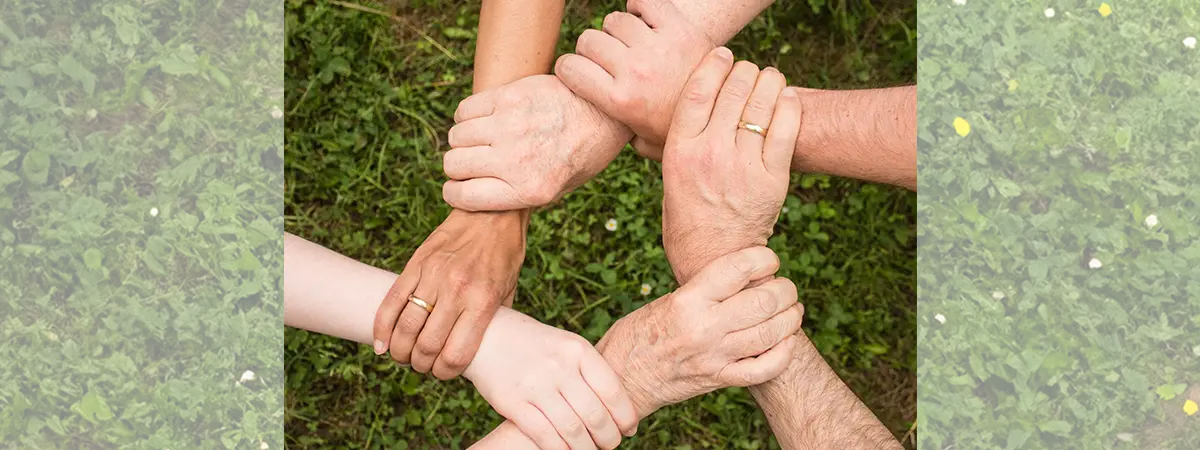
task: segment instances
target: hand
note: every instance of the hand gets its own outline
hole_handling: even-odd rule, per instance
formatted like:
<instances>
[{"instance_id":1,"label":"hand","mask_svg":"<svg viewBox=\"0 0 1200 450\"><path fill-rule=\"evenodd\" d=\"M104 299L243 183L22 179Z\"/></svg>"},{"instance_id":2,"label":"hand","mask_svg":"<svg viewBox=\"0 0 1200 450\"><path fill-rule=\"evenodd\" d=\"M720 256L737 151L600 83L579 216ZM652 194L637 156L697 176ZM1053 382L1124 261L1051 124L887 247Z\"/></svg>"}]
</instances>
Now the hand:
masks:
<instances>
[{"instance_id":1,"label":"hand","mask_svg":"<svg viewBox=\"0 0 1200 450\"><path fill-rule=\"evenodd\" d=\"M754 247L726 255L707 265L692 281L617 321L596 346L622 378L642 418L663 406L680 402L724 387L757 385L774 378L786 369L791 360L803 314L795 286L788 279L776 278L755 287L748 287L752 282L771 276L778 269L779 259L766 247Z\"/></svg>"},{"instance_id":2,"label":"hand","mask_svg":"<svg viewBox=\"0 0 1200 450\"><path fill-rule=\"evenodd\" d=\"M510 420L542 449L613 449L620 443L622 434L632 436L636 431L638 419L637 413L618 376L589 342L575 334L545 325L508 308L500 308L488 329L479 352L464 374L498 413Z\"/></svg>"},{"instance_id":3,"label":"hand","mask_svg":"<svg viewBox=\"0 0 1200 450\"><path fill-rule=\"evenodd\" d=\"M586 30L577 41L575 54L565 54L557 60L555 72L562 82L578 95L596 106L609 116L629 126L638 135L633 144L642 154L659 161L675 107L688 76L706 54L715 46L701 29L690 23L670 0L629 0L627 12L614 12L605 17L602 30Z\"/></svg>"},{"instance_id":4,"label":"hand","mask_svg":"<svg viewBox=\"0 0 1200 450\"><path fill-rule=\"evenodd\" d=\"M719 256L749 247L766 245L787 193L790 165L801 118L801 103L780 72L770 68L760 72L754 64L743 61L735 65L728 49L721 47L709 53L691 76L675 112L663 156L663 223L664 249L679 282L684 283L703 264ZM742 120L768 129L765 137L739 127Z\"/></svg>"},{"instance_id":5,"label":"hand","mask_svg":"<svg viewBox=\"0 0 1200 450\"><path fill-rule=\"evenodd\" d=\"M398 295L391 295L380 304L374 323L375 352L379 355L389 350L393 359L422 373L432 372L439 380L457 377L474 358L485 330L501 304L511 307L525 250L525 216L520 213L476 213L452 211L450 215L418 248L397 280L394 290ZM410 295L422 300L432 307L432 314L408 299Z\"/></svg>"},{"instance_id":6,"label":"hand","mask_svg":"<svg viewBox=\"0 0 1200 450\"><path fill-rule=\"evenodd\" d=\"M480 211L513 210L544 206L558 199L596 175L612 161L632 135L626 128L610 119L592 105L576 96L554 76L539 75L525 78L501 87L473 95L460 102L448 139L452 149L444 155L444 170L451 180L444 184L443 195L446 202L458 209Z\"/></svg>"}]
</instances>

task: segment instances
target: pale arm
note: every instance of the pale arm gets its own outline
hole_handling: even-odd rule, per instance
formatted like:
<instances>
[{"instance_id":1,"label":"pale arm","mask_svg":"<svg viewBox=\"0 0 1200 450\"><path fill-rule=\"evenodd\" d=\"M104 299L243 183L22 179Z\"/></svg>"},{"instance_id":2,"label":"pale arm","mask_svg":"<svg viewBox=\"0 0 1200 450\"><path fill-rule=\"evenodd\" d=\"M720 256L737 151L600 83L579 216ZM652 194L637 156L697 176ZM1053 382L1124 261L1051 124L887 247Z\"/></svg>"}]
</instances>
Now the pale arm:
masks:
<instances>
[{"instance_id":1,"label":"pale arm","mask_svg":"<svg viewBox=\"0 0 1200 450\"><path fill-rule=\"evenodd\" d=\"M390 272L361 263L289 233L285 233L284 325L370 345L372 341L373 318L380 301L384 298L397 276Z\"/></svg>"}]
</instances>

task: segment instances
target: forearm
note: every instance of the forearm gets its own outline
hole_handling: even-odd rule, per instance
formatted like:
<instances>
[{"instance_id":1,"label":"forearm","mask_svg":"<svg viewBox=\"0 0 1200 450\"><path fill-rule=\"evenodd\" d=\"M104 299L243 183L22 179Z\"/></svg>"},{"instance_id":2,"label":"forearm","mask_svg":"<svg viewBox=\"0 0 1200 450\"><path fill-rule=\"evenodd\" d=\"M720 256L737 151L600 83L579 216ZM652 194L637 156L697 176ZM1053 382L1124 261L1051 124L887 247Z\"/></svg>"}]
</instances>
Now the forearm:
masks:
<instances>
[{"instance_id":1,"label":"forearm","mask_svg":"<svg viewBox=\"0 0 1200 450\"><path fill-rule=\"evenodd\" d=\"M285 233L285 260L284 313L285 325L365 344L372 343L373 320L377 308L398 275L356 261L289 233Z\"/></svg>"},{"instance_id":2,"label":"forearm","mask_svg":"<svg viewBox=\"0 0 1200 450\"><path fill-rule=\"evenodd\" d=\"M902 447L889 431L842 381L822 357L802 331L796 335L800 338L793 355L793 360L785 372L775 379L749 389L766 416L778 442L784 450L837 448L843 450L901 449Z\"/></svg>"},{"instance_id":3,"label":"forearm","mask_svg":"<svg viewBox=\"0 0 1200 450\"><path fill-rule=\"evenodd\" d=\"M548 73L554 58L554 52L562 19L564 0L483 0L476 47L473 92L480 92L506 84L528 76Z\"/></svg>"},{"instance_id":4,"label":"forearm","mask_svg":"<svg viewBox=\"0 0 1200 450\"><path fill-rule=\"evenodd\" d=\"M901 186L914 191L917 189L916 168L916 86L862 90L830 90L798 89L803 109L803 120L797 140L792 167L793 171L821 173Z\"/></svg>"},{"instance_id":5,"label":"forearm","mask_svg":"<svg viewBox=\"0 0 1200 450\"><path fill-rule=\"evenodd\" d=\"M773 0L673 0L673 2L687 20L705 33L714 45L718 46L726 43L738 33L752 20L775 1Z\"/></svg>"},{"instance_id":6,"label":"forearm","mask_svg":"<svg viewBox=\"0 0 1200 450\"><path fill-rule=\"evenodd\" d=\"M474 65L473 92L477 93L504 85L529 76L548 73L552 63L564 6L564 0L484 0L481 9ZM518 231L525 234L530 216L530 210L498 212L468 212L456 210L451 214L508 214L520 216L523 224Z\"/></svg>"}]
</instances>

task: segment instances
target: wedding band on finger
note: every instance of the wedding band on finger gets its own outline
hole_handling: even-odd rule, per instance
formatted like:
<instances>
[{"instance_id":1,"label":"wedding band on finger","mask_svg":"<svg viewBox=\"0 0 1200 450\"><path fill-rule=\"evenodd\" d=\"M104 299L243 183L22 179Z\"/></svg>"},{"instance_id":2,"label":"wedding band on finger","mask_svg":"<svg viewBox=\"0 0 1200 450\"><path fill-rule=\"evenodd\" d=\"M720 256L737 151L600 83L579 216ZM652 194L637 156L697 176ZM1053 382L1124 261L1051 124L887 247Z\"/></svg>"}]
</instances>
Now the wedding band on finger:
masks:
<instances>
[{"instance_id":1,"label":"wedding band on finger","mask_svg":"<svg viewBox=\"0 0 1200 450\"><path fill-rule=\"evenodd\" d=\"M411 294L408 298L409 301L413 303L427 311L427 312L432 313L433 307L425 301Z\"/></svg>"},{"instance_id":2,"label":"wedding band on finger","mask_svg":"<svg viewBox=\"0 0 1200 450\"><path fill-rule=\"evenodd\" d=\"M751 123L744 121L740 121L737 128L746 130L764 137L766 136L766 130L764 127Z\"/></svg>"}]
</instances>

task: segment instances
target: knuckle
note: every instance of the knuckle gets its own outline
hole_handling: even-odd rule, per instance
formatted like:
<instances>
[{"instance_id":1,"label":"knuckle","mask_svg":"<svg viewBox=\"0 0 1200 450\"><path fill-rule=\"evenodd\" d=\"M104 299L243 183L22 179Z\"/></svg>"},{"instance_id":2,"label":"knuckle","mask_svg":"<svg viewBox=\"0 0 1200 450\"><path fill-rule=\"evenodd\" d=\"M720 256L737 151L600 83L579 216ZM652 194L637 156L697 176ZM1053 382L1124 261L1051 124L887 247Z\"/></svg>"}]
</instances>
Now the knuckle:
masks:
<instances>
[{"instance_id":1,"label":"knuckle","mask_svg":"<svg viewBox=\"0 0 1200 450\"><path fill-rule=\"evenodd\" d=\"M744 80L732 78L726 82L723 89L727 94L736 98L746 98L750 93L753 87L752 84Z\"/></svg>"},{"instance_id":2,"label":"knuckle","mask_svg":"<svg viewBox=\"0 0 1200 450\"><path fill-rule=\"evenodd\" d=\"M603 20L602 26L603 30L608 31L621 20L623 19L622 15L626 13L619 11L614 11L607 14Z\"/></svg>"},{"instance_id":3,"label":"knuckle","mask_svg":"<svg viewBox=\"0 0 1200 450\"><path fill-rule=\"evenodd\" d=\"M600 429L606 426L609 418L608 414L603 409L594 409L586 414L586 420L591 429Z\"/></svg>"},{"instance_id":4,"label":"knuckle","mask_svg":"<svg viewBox=\"0 0 1200 450\"><path fill-rule=\"evenodd\" d=\"M425 356L436 356L441 351L443 344L439 338L433 337L422 337L417 344L417 352Z\"/></svg>"},{"instance_id":5,"label":"knuckle","mask_svg":"<svg viewBox=\"0 0 1200 450\"><path fill-rule=\"evenodd\" d=\"M774 313L777 309L777 303L775 298L769 291L763 290L757 290L754 294L754 299L760 313L768 317Z\"/></svg>"},{"instance_id":6,"label":"knuckle","mask_svg":"<svg viewBox=\"0 0 1200 450\"><path fill-rule=\"evenodd\" d=\"M756 327L758 342L760 344L764 347L769 347L775 343L778 339L780 332L774 327L766 324Z\"/></svg>"},{"instance_id":7,"label":"knuckle","mask_svg":"<svg viewBox=\"0 0 1200 450\"><path fill-rule=\"evenodd\" d=\"M701 82L691 82L688 86L683 95L684 100L688 102L702 104L708 102L712 97L711 91Z\"/></svg>"},{"instance_id":8,"label":"knuckle","mask_svg":"<svg viewBox=\"0 0 1200 450\"><path fill-rule=\"evenodd\" d=\"M577 51L582 54L595 48L595 45L600 36L604 32L594 29L586 29L580 36L577 41L576 46Z\"/></svg>"}]
</instances>

